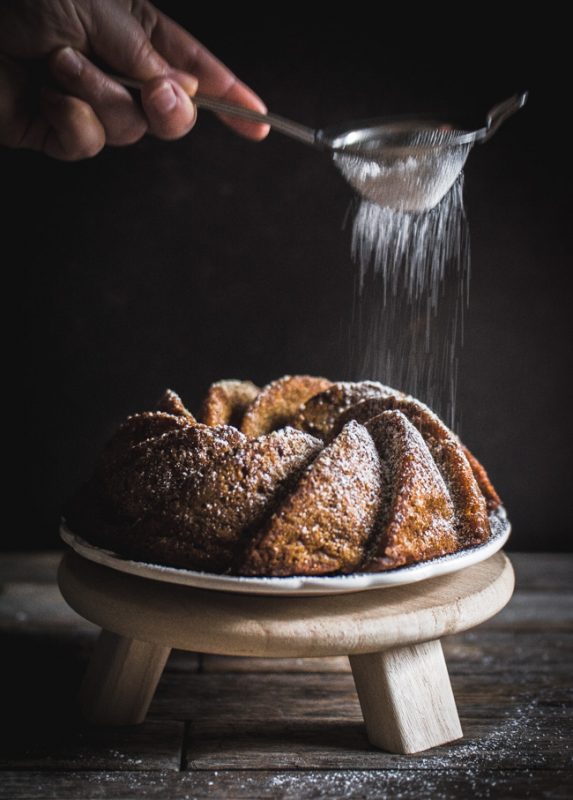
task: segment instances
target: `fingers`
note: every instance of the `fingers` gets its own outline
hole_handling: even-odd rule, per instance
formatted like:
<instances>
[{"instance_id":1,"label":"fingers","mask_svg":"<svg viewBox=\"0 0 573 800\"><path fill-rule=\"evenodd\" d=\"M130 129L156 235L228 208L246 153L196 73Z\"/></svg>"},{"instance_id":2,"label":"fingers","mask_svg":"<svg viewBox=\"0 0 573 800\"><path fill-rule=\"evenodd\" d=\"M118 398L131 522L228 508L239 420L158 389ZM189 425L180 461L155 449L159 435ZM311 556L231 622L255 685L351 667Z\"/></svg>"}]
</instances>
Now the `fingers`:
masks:
<instances>
[{"instance_id":1,"label":"fingers","mask_svg":"<svg viewBox=\"0 0 573 800\"><path fill-rule=\"evenodd\" d=\"M147 123L141 110L127 90L100 70L81 54L68 46L54 52L50 58L50 68L60 87L89 105L99 120L105 132L106 143L112 145L127 145L138 141L147 130Z\"/></svg>"},{"instance_id":2,"label":"fingers","mask_svg":"<svg viewBox=\"0 0 573 800\"><path fill-rule=\"evenodd\" d=\"M44 90L42 98L42 111L49 124L41 149L48 155L61 160L74 161L95 156L105 145L106 138L103 126L94 111L89 104L77 98L68 96L49 90Z\"/></svg>"},{"instance_id":3,"label":"fingers","mask_svg":"<svg viewBox=\"0 0 573 800\"><path fill-rule=\"evenodd\" d=\"M187 32L144 0L133 3L107 1L99 3L88 1L84 7L90 12L69 20L73 37L65 25L53 30L53 44L47 49L57 48L50 57L50 69L63 93L46 91L39 110L36 95L29 101L29 95L39 87L33 78L23 83L0 65L0 142L16 147L42 149L57 158L73 160L96 154L106 142L113 145L125 145L136 141L148 130L160 138L174 139L186 134L195 122L196 110L189 96L195 93L199 82L203 92L265 113L263 102L229 70ZM88 58L69 46L62 46L70 43L97 56L113 71L142 84L141 106L124 87L97 68ZM220 115L228 125L249 138L259 140L268 134L269 126ZM196 69L198 79L191 74Z\"/></svg>"},{"instance_id":4,"label":"fingers","mask_svg":"<svg viewBox=\"0 0 573 800\"><path fill-rule=\"evenodd\" d=\"M71 161L96 155L105 144L105 132L92 108L83 101L48 90L43 90L39 107L37 100L29 90L30 82L23 71L5 61L0 61L0 144L12 147L43 151L51 156L62 160Z\"/></svg>"},{"instance_id":5,"label":"fingers","mask_svg":"<svg viewBox=\"0 0 573 800\"><path fill-rule=\"evenodd\" d=\"M140 2L135 4L107 3L93 3L90 27L90 44L94 53L119 74L142 83L141 98L149 130L161 139L176 139L186 134L195 123L196 111L188 96L197 90L197 81L193 76L184 74L157 52L150 38L157 21L158 12L150 3ZM78 95L91 103L107 131L113 132L115 138L109 143L128 143L129 136L138 137L133 116L128 116L129 107L133 115L134 105L128 106L129 94L113 81L108 79L92 65L84 65L83 75L76 78ZM121 116L116 116L117 109L121 109ZM71 83L65 86L71 90Z\"/></svg>"},{"instance_id":6,"label":"fingers","mask_svg":"<svg viewBox=\"0 0 573 800\"><path fill-rule=\"evenodd\" d=\"M162 76L170 71L170 67L166 60L156 51L149 37L149 32L155 24L156 10L148 3L142 1L135 3L103 2L90 4L90 19L89 30L91 47L94 53L119 74L143 82Z\"/></svg>"},{"instance_id":7,"label":"fingers","mask_svg":"<svg viewBox=\"0 0 573 800\"><path fill-rule=\"evenodd\" d=\"M173 67L195 75L199 82L199 91L204 94L223 99L263 113L267 110L262 100L190 34L165 15L157 12L156 22L151 34L151 39L156 49ZM220 115L227 125L242 135L258 141L266 137L269 131L269 126L259 123L255 123L228 116Z\"/></svg>"},{"instance_id":8,"label":"fingers","mask_svg":"<svg viewBox=\"0 0 573 800\"><path fill-rule=\"evenodd\" d=\"M187 132L193 124L194 112L190 103L184 99L175 84L169 88L154 82L159 78L169 79L174 69L195 75L203 92L264 113L266 109L259 97L236 78L236 76L185 30L145 0L131 4L93 3L90 42L95 54L120 74L147 84L154 80L143 92L143 102L151 131L162 138L176 138ZM222 117L229 126L247 137L257 140L264 138L268 132L268 126L231 117ZM196 89L190 90L178 76L176 80L190 94Z\"/></svg>"},{"instance_id":9,"label":"fingers","mask_svg":"<svg viewBox=\"0 0 573 800\"><path fill-rule=\"evenodd\" d=\"M196 118L196 110L189 96L175 79L163 78L157 78L144 84L141 91L142 102L149 124L150 131L156 136L162 139L176 139L186 134L194 125Z\"/></svg>"},{"instance_id":10,"label":"fingers","mask_svg":"<svg viewBox=\"0 0 573 800\"><path fill-rule=\"evenodd\" d=\"M155 78L142 85L141 99L145 115L126 88L100 70L84 56L71 48L67 47L58 50L50 57L50 66L53 74L61 87L89 104L93 109L105 130L106 142L112 145L129 145L140 139L148 128L156 136L163 139L176 139L186 134L192 127L196 118L195 108L188 96L196 91L197 80L192 76L172 70L167 77Z\"/></svg>"}]
</instances>

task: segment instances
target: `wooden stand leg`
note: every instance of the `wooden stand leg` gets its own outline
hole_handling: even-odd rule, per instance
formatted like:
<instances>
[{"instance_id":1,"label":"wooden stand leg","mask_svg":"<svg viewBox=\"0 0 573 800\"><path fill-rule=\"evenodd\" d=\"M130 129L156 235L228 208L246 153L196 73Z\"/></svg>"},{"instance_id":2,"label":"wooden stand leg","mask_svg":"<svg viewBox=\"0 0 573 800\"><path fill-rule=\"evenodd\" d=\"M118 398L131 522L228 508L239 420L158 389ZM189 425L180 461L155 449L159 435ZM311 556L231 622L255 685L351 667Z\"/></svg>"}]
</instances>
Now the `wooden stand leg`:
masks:
<instances>
[{"instance_id":1,"label":"wooden stand leg","mask_svg":"<svg viewBox=\"0 0 573 800\"><path fill-rule=\"evenodd\" d=\"M414 753L461 738L462 732L440 641L399 647L376 653L350 656L349 658L370 742L384 750L398 754Z\"/></svg>"},{"instance_id":2,"label":"wooden stand leg","mask_svg":"<svg viewBox=\"0 0 573 800\"><path fill-rule=\"evenodd\" d=\"M122 637L106 630L102 630L87 670L80 692L79 700L83 715L89 721L99 725L129 725L143 722L170 652L170 648Z\"/></svg>"}]
</instances>

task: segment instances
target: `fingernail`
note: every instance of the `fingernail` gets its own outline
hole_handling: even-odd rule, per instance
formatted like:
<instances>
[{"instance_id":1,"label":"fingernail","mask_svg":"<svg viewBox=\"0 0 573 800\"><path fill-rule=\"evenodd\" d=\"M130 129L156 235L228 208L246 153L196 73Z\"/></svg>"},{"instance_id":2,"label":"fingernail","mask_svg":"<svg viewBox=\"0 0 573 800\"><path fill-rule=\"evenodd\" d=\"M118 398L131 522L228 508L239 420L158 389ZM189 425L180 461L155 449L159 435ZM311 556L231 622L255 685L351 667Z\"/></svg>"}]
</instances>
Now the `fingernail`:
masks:
<instances>
[{"instance_id":1,"label":"fingernail","mask_svg":"<svg viewBox=\"0 0 573 800\"><path fill-rule=\"evenodd\" d=\"M176 105L177 101L177 96L172 86L168 81L164 81L149 97L149 101L157 112L163 114L170 112Z\"/></svg>"},{"instance_id":2,"label":"fingernail","mask_svg":"<svg viewBox=\"0 0 573 800\"><path fill-rule=\"evenodd\" d=\"M83 64L81 56L71 47L63 47L58 53L56 61L57 68L64 72L76 77L80 75L83 68Z\"/></svg>"},{"instance_id":3,"label":"fingernail","mask_svg":"<svg viewBox=\"0 0 573 800\"><path fill-rule=\"evenodd\" d=\"M198 87L198 81L196 77L188 73L180 71L174 71L172 74L174 79L189 96L193 96L197 91Z\"/></svg>"}]
</instances>

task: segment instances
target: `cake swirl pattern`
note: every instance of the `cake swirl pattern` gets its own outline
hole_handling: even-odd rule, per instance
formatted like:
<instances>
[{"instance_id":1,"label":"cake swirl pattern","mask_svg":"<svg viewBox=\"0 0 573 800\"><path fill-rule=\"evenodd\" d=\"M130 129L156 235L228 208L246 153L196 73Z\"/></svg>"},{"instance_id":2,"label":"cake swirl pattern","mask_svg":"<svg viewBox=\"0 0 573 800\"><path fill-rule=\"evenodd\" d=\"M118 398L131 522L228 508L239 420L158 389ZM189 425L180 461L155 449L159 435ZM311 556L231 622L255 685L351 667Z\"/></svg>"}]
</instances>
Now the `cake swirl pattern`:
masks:
<instances>
[{"instance_id":1,"label":"cake swirl pattern","mask_svg":"<svg viewBox=\"0 0 573 800\"><path fill-rule=\"evenodd\" d=\"M65 513L69 527L91 543L136 560L209 572L262 576L317 575L386 570L452 553L487 541L491 534L490 515L502 505L483 467L431 410L415 399L376 382L336 382L305 375L286 376L260 389L248 381L220 381L209 388L197 420L173 391L167 390L154 411L131 415L104 448L93 477L74 497Z\"/></svg>"}]
</instances>

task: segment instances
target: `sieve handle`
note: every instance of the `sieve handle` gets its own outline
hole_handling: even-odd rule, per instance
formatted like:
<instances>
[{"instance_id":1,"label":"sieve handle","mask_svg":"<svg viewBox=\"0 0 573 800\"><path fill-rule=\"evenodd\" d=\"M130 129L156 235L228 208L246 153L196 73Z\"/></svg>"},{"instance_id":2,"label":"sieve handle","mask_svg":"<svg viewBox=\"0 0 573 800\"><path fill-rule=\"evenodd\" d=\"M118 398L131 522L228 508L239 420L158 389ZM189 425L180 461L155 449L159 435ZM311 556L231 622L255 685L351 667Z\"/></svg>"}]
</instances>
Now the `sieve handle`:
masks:
<instances>
[{"instance_id":1,"label":"sieve handle","mask_svg":"<svg viewBox=\"0 0 573 800\"><path fill-rule=\"evenodd\" d=\"M309 127L275 114L258 112L215 97L203 95L198 93L190 98L196 106L213 112L227 114L250 121L269 125L275 130L289 137L309 145L320 146L317 137L317 131ZM142 83L116 75L108 76L127 87L135 89L141 89Z\"/></svg>"},{"instance_id":2,"label":"sieve handle","mask_svg":"<svg viewBox=\"0 0 573 800\"><path fill-rule=\"evenodd\" d=\"M481 139L481 143L487 141L508 118L525 105L529 93L525 91L495 105L488 113L486 120L486 131L484 135Z\"/></svg>"}]
</instances>

